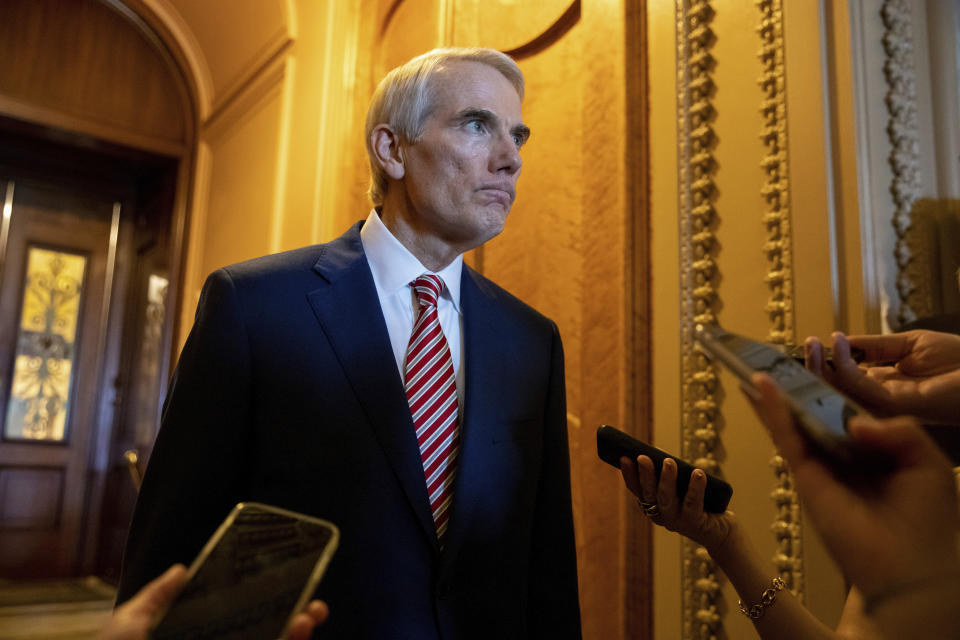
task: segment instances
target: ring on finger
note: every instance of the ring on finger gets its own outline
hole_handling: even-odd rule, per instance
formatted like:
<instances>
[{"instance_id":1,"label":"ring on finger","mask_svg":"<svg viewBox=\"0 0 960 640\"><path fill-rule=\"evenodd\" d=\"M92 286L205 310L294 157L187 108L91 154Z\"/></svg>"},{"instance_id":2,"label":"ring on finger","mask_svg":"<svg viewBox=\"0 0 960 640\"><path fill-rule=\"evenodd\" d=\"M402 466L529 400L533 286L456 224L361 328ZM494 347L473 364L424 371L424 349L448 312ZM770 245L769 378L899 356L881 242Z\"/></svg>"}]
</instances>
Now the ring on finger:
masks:
<instances>
[{"instance_id":1,"label":"ring on finger","mask_svg":"<svg viewBox=\"0 0 960 640\"><path fill-rule=\"evenodd\" d=\"M661 514L660 513L659 506L655 503L644 502L644 501L638 499L638 503L646 515L650 517L655 517Z\"/></svg>"}]
</instances>

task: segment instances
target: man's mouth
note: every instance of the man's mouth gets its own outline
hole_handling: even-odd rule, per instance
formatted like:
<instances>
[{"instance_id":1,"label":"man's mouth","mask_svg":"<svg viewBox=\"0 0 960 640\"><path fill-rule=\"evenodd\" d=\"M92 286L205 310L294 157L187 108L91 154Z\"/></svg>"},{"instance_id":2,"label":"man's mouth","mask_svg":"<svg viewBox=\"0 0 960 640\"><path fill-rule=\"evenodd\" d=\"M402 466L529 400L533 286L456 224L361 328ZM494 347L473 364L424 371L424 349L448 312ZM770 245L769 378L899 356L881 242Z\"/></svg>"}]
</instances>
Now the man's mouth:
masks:
<instances>
[{"instance_id":1,"label":"man's mouth","mask_svg":"<svg viewBox=\"0 0 960 640\"><path fill-rule=\"evenodd\" d=\"M515 197L513 186L501 185L485 185L478 190L491 199L500 203L506 208L510 207Z\"/></svg>"}]
</instances>

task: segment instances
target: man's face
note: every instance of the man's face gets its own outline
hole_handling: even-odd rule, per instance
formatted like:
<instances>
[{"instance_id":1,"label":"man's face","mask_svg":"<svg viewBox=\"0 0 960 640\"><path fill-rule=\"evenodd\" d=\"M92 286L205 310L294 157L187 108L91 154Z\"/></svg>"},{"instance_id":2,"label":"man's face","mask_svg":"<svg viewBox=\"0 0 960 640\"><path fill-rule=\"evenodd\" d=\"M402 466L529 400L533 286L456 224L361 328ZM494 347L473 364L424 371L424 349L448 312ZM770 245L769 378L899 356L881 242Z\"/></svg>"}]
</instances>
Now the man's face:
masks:
<instances>
[{"instance_id":1,"label":"man's face","mask_svg":"<svg viewBox=\"0 0 960 640\"><path fill-rule=\"evenodd\" d=\"M515 197L515 189L522 163L518 152L530 133L522 123L520 99L512 84L496 69L481 63L466 61L455 61L444 65L433 79L433 109L426 121L422 135L417 142L403 146L405 188L407 199L408 224L420 235L426 235L451 247L459 253L478 246L501 232Z\"/></svg>"}]
</instances>

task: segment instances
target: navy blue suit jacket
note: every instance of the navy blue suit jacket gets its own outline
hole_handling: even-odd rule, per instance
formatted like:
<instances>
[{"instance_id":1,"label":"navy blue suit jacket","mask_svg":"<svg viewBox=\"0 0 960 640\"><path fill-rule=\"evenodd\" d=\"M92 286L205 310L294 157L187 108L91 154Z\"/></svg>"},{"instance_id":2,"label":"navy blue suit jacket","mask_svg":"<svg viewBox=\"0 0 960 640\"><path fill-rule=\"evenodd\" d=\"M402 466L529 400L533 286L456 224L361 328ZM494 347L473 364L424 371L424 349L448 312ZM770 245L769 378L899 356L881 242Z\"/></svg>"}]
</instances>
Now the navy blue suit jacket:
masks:
<instances>
[{"instance_id":1,"label":"navy blue suit jacket","mask_svg":"<svg viewBox=\"0 0 960 640\"><path fill-rule=\"evenodd\" d=\"M118 601L122 601L175 561L189 563L234 504L244 500L258 501L325 518L341 527L341 544L317 594L330 604L331 618L318 632L319 637L448 639L469 638L580 638L575 551L571 510L562 346L555 324L465 265L461 285L465 378L460 454L446 545L441 553L435 535L414 428L369 267L360 242L360 223L335 241L233 265L214 272L204 286L194 326L180 358L164 409L162 423L138 500L127 545Z\"/></svg>"}]
</instances>

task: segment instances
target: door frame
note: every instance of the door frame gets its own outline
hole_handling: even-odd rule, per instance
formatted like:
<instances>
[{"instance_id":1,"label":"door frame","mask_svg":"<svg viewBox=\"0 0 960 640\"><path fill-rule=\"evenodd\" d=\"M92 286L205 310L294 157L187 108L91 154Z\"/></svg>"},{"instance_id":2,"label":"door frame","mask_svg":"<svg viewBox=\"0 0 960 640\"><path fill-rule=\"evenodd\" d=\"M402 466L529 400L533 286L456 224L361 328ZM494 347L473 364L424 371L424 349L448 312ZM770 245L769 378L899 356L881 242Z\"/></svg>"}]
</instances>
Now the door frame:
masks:
<instances>
[{"instance_id":1,"label":"door frame","mask_svg":"<svg viewBox=\"0 0 960 640\"><path fill-rule=\"evenodd\" d=\"M108 364L108 322L113 284L115 280L116 234L120 219L119 191L103 192L84 185L64 185L53 176L43 179L32 168L19 171L9 164L0 162L5 190L3 262L0 266L0 278L20 277L8 283L6 315L10 352L2 371L4 402L0 404L0 424L5 424L9 398L6 394L12 390L16 346L26 293L26 262L33 248L83 255L87 262L83 277L75 344L77 358L74 369L69 390L64 438L58 441L36 441L0 438L4 450L3 463L15 475L17 469L59 469L61 476L59 495L52 497L56 515L50 529L35 530L39 536L56 535L61 544L52 551L53 558L41 573L48 576L48 571L76 573L84 551L84 537L89 509L88 483L91 448L104 417L100 415L100 401L105 369ZM19 210L17 195L26 192L42 193L47 206L52 202L80 204L83 212L99 211L96 236L88 229L65 228L63 212L42 208L39 219L31 218L31 205ZM10 528L5 534L15 539L31 533ZM16 237L20 251L11 254L10 243ZM42 238L35 234L45 228ZM14 227L21 229L19 234L13 234ZM70 204L64 211L72 211Z\"/></svg>"}]
</instances>

